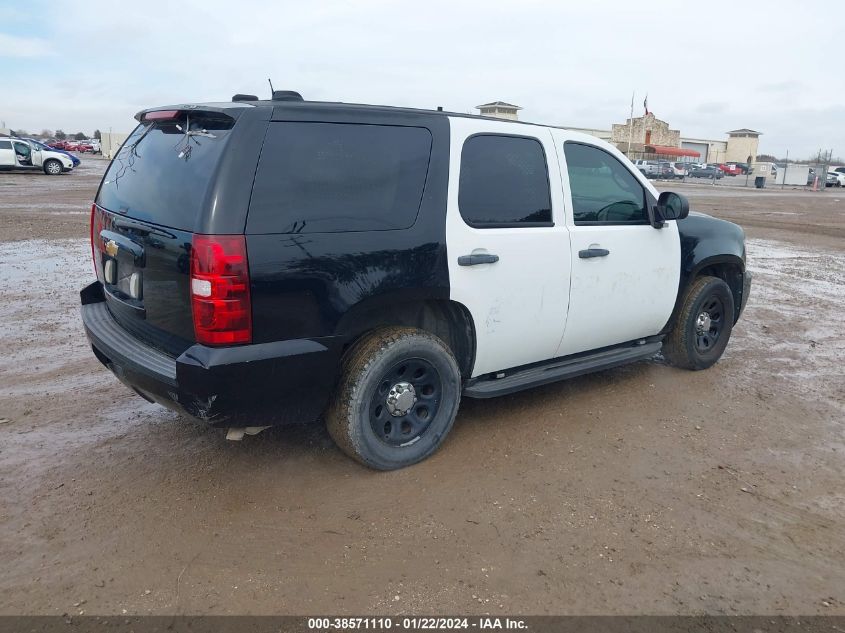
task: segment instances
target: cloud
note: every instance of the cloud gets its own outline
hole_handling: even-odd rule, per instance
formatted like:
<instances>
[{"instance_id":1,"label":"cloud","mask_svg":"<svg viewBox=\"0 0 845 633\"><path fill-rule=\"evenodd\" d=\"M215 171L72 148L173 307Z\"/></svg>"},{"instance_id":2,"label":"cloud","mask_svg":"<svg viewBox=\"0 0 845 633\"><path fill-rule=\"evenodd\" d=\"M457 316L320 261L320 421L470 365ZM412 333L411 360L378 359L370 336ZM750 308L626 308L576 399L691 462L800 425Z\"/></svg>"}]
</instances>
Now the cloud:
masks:
<instances>
[{"instance_id":1,"label":"cloud","mask_svg":"<svg viewBox=\"0 0 845 633\"><path fill-rule=\"evenodd\" d=\"M49 57L55 54L52 44L47 40L40 38L18 36L4 33L0 33L0 58L36 58Z\"/></svg>"}]
</instances>

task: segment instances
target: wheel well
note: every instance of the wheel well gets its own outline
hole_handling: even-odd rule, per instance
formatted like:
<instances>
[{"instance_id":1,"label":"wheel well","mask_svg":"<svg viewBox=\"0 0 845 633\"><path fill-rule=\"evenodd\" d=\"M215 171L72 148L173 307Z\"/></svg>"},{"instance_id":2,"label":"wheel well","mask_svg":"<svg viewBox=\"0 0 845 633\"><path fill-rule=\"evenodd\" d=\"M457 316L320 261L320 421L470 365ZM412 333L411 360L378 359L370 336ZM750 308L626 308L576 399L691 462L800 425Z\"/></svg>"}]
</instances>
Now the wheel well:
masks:
<instances>
[{"instance_id":1,"label":"wheel well","mask_svg":"<svg viewBox=\"0 0 845 633\"><path fill-rule=\"evenodd\" d=\"M344 349L348 349L363 336L381 327L400 326L417 328L433 334L442 340L450 349L454 355L462 376L468 378L471 374L475 357L475 332L472 318L467 308L461 304L448 300L426 300L418 302L403 302L381 307L376 311L367 311L356 315L354 319L346 323L346 329L353 334Z\"/></svg>"},{"instance_id":2,"label":"wheel well","mask_svg":"<svg viewBox=\"0 0 845 633\"><path fill-rule=\"evenodd\" d=\"M743 281L744 271L738 264L724 262L705 266L696 273L695 277L706 276L711 276L719 278L726 282L730 289L734 300L734 323L738 319L742 303Z\"/></svg>"}]
</instances>

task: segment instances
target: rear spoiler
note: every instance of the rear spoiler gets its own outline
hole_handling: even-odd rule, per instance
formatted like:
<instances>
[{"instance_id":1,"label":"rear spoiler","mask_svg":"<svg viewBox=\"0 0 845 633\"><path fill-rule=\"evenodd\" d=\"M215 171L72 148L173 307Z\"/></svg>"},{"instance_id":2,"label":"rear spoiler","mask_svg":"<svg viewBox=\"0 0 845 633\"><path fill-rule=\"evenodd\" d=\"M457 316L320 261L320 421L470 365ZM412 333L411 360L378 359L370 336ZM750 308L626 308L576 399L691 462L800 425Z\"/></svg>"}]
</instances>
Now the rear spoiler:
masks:
<instances>
[{"instance_id":1,"label":"rear spoiler","mask_svg":"<svg viewBox=\"0 0 845 633\"><path fill-rule=\"evenodd\" d=\"M136 113L134 117L137 121L168 120L178 119L188 114L218 119L222 118L237 119L241 112L246 108L255 106L247 102L240 102L230 103L203 104L186 104L156 107L143 110Z\"/></svg>"}]
</instances>

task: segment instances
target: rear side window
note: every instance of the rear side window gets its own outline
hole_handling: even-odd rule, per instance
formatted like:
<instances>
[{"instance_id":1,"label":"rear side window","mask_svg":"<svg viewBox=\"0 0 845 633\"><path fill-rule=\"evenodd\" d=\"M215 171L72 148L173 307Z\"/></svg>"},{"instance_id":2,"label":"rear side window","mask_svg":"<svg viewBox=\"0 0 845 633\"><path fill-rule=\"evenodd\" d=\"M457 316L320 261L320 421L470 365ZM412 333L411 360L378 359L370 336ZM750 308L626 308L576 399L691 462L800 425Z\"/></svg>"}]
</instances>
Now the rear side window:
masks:
<instances>
[{"instance_id":1,"label":"rear side window","mask_svg":"<svg viewBox=\"0 0 845 633\"><path fill-rule=\"evenodd\" d=\"M4 140L0 140L0 149L12 149L12 146L10 141Z\"/></svg>"},{"instance_id":2,"label":"rear side window","mask_svg":"<svg viewBox=\"0 0 845 633\"><path fill-rule=\"evenodd\" d=\"M550 191L545 153L539 141L532 138L486 134L473 136L465 141L461 156L459 192L459 209L464 221L471 226L482 228L490 228L516 226L550 226L552 222Z\"/></svg>"},{"instance_id":3,"label":"rear side window","mask_svg":"<svg viewBox=\"0 0 845 633\"><path fill-rule=\"evenodd\" d=\"M419 210L428 170L432 141L431 134L427 128L377 125L295 122L270 123L257 171L249 210L248 229L249 233L299 233L388 230L408 228L414 224Z\"/></svg>"},{"instance_id":4,"label":"rear side window","mask_svg":"<svg viewBox=\"0 0 845 633\"><path fill-rule=\"evenodd\" d=\"M615 157L600 148L578 143L566 142L564 146L575 224L644 224L648 222L646 209L645 190L633 174Z\"/></svg>"},{"instance_id":5,"label":"rear side window","mask_svg":"<svg viewBox=\"0 0 845 633\"><path fill-rule=\"evenodd\" d=\"M207 192L215 177L219 163L224 154L233 120L227 117L218 119L202 118L195 114L190 120L186 118L165 122L141 124L133 131L111 163L102 183L97 202L101 207L141 220L177 229L192 230L206 203Z\"/></svg>"}]
</instances>

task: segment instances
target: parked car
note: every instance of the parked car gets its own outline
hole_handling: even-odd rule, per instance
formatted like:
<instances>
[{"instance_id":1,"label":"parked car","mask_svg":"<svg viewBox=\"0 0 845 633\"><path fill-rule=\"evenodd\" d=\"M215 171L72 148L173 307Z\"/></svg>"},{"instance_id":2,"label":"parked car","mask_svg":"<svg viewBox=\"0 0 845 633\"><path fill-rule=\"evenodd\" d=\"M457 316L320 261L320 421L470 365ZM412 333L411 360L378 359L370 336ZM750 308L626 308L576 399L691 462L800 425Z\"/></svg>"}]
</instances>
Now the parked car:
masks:
<instances>
[{"instance_id":1,"label":"parked car","mask_svg":"<svg viewBox=\"0 0 845 633\"><path fill-rule=\"evenodd\" d=\"M837 183L835 186L845 186L845 171L829 171L828 174L836 177Z\"/></svg>"},{"instance_id":2,"label":"parked car","mask_svg":"<svg viewBox=\"0 0 845 633\"><path fill-rule=\"evenodd\" d=\"M729 166L734 166L739 169L739 174L744 175L748 174L751 170L750 164L741 162L730 161L725 164Z\"/></svg>"},{"instance_id":3,"label":"parked car","mask_svg":"<svg viewBox=\"0 0 845 633\"><path fill-rule=\"evenodd\" d=\"M709 165L706 166L693 168L687 176L695 178L707 178L715 180L720 179L724 177L724 172L715 166Z\"/></svg>"},{"instance_id":4,"label":"parked car","mask_svg":"<svg viewBox=\"0 0 845 633\"><path fill-rule=\"evenodd\" d=\"M739 167L735 164L724 163L726 164L719 164L718 167L721 171L730 176L736 176L742 173Z\"/></svg>"},{"instance_id":5,"label":"parked car","mask_svg":"<svg viewBox=\"0 0 845 633\"><path fill-rule=\"evenodd\" d=\"M22 139L26 141L31 145L41 150L56 152L64 154L69 157L73 164L73 167L77 167L82 162L79 158L73 154L64 150L52 148L37 139L27 138Z\"/></svg>"},{"instance_id":6,"label":"parked car","mask_svg":"<svg viewBox=\"0 0 845 633\"><path fill-rule=\"evenodd\" d=\"M66 140L62 140L60 141L55 141L51 143L48 143L48 146L54 149L60 149L66 151L76 151L78 147L78 143L74 141Z\"/></svg>"},{"instance_id":7,"label":"parked car","mask_svg":"<svg viewBox=\"0 0 845 633\"><path fill-rule=\"evenodd\" d=\"M676 162L672 164L673 171L676 178L684 178L687 174L688 164L681 162Z\"/></svg>"},{"instance_id":8,"label":"parked car","mask_svg":"<svg viewBox=\"0 0 845 633\"><path fill-rule=\"evenodd\" d=\"M814 184L816 177L816 172L814 168L810 167L809 170L808 174L807 185L811 185Z\"/></svg>"},{"instance_id":9,"label":"parked car","mask_svg":"<svg viewBox=\"0 0 845 633\"><path fill-rule=\"evenodd\" d=\"M669 179L674 179L676 174L672 164L667 161L660 161L658 165L658 178Z\"/></svg>"},{"instance_id":10,"label":"parked car","mask_svg":"<svg viewBox=\"0 0 845 633\"><path fill-rule=\"evenodd\" d=\"M461 398L490 398L649 357L661 350L668 363L692 370L708 368L720 359L751 289L742 228L726 221L690 212L683 195L658 191L617 148L595 137L559 128L434 111L303 101L299 94L278 91L275 100L153 108L137 113L138 124L106 171L91 210L91 237L96 280L81 291L82 319L95 356L121 380L145 398L185 412L240 438L251 427L324 419L339 448L368 467L389 470L419 462L437 450L452 428Z\"/></svg>"},{"instance_id":11,"label":"parked car","mask_svg":"<svg viewBox=\"0 0 845 633\"><path fill-rule=\"evenodd\" d=\"M48 149L43 149L37 145L33 145L21 138L0 138L0 170L9 171L41 171L49 175L58 175L70 171L74 168L74 164L66 154Z\"/></svg>"},{"instance_id":12,"label":"parked car","mask_svg":"<svg viewBox=\"0 0 845 633\"><path fill-rule=\"evenodd\" d=\"M835 172L827 172L826 174L825 187L840 187L840 180L838 176Z\"/></svg>"},{"instance_id":13,"label":"parked car","mask_svg":"<svg viewBox=\"0 0 845 633\"><path fill-rule=\"evenodd\" d=\"M660 168L657 161L650 160L638 159L633 162L636 168L644 175L649 178L655 178L659 176L660 172Z\"/></svg>"},{"instance_id":14,"label":"parked car","mask_svg":"<svg viewBox=\"0 0 845 633\"><path fill-rule=\"evenodd\" d=\"M93 145L84 141L82 141L77 143L76 147L76 151L82 153L89 152L93 152Z\"/></svg>"}]
</instances>

